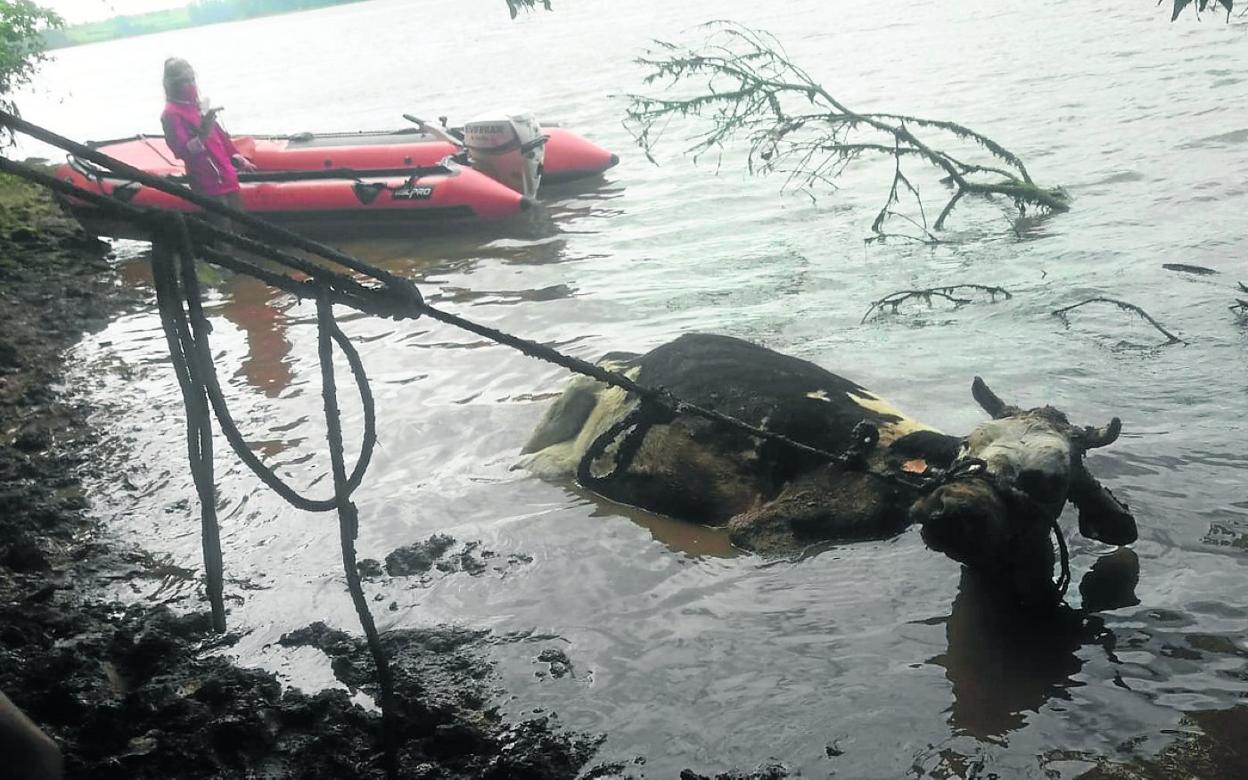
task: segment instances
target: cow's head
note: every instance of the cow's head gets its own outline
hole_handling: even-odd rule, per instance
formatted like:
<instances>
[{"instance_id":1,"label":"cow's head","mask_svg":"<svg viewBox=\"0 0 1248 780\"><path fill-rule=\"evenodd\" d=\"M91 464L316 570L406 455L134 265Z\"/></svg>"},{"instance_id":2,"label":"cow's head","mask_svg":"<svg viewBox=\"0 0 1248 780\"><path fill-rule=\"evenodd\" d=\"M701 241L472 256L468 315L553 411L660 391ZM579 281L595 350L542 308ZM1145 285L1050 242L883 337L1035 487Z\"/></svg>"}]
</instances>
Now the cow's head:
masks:
<instances>
[{"instance_id":1,"label":"cow's head","mask_svg":"<svg viewBox=\"0 0 1248 780\"><path fill-rule=\"evenodd\" d=\"M1125 506L1117 502L1088 472L1083 461L1088 450L1113 443L1122 429L1118 417L1102 428L1073 426L1062 412L1050 406L1024 410L1001 401L978 376L971 387L974 398L994 418L978 427L963 440L959 453L939 486L915 503L910 517L922 525L922 536L927 545L983 573L1013 591L1018 600L1034 606L1057 603L1060 593L1053 579L1054 552L1050 533L1067 500L1080 508L1080 529L1085 535L1121 545L1135 540L1135 524Z\"/></svg>"}]
</instances>

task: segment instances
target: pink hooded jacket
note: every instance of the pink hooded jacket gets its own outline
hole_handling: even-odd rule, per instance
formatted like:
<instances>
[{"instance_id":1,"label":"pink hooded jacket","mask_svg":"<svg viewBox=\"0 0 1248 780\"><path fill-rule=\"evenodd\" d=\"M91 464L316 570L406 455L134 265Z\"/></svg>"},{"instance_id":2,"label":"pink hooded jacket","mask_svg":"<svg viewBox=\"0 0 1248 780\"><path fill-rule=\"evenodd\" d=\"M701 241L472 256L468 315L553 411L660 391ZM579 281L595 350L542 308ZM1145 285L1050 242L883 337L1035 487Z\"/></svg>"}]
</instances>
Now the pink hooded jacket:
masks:
<instances>
[{"instance_id":1,"label":"pink hooded jacket","mask_svg":"<svg viewBox=\"0 0 1248 780\"><path fill-rule=\"evenodd\" d=\"M182 101L171 100L166 103L161 119L166 143L175 156L184 161L192 188L206 195L218 196L240 191L238 176L231 158L240 154L227 133L215 124L206 138L201 139L197 133L202 117L196 100Z\"/></svg>"}]
</instances>

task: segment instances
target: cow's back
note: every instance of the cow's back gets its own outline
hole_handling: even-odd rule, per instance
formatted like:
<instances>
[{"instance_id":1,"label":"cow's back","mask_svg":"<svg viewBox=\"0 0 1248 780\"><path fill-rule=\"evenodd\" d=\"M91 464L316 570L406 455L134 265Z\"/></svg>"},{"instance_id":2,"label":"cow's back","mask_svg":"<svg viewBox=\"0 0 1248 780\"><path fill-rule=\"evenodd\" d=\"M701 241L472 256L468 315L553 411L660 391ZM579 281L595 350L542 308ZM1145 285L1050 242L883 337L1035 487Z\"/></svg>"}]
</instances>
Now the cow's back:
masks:
<instances>
[{"instance_id":1,"label":"cow's back","mask_svg":"<svg viewBox=\"0 0 1248 780\"><path fill-rule=\"evenodd\" d=\"M788 480L821 464L821 460L779 443L759 439L737 429L688 414L664 421L639 412L636 397L579 377L550 409L524 451L531 453L526 465L543 476L568 476L579 471L582 483L607 497L655 511L717 525L775 495ZM617 355L603 361L646 387L666 389L677 397L833 453L843 450L855 425L865 419L877 425L885 444L906 433L924 429L853 382L808 362L729 336L690 333L638 357ZM636 419L637 426L617 431L610 442L598 440L615 424ZM582 462L596 440L604 447L593 463ZM634 446L621 446L632 431Z\"/></svg>"},{"instance_id":2,"label":"cow's back","mask_svg":"<svg viewBox=\"0 0 1248 780\"><path fill-rule=\"evenodd\" d=\"M687 334L642 356L636 363L639 369L638 381L646 386L667 388L677 398L699 404L831 452L844 448L855 425L866 419L879 429L883 446L913 431L931 429L911 419L853 381L806 361L733 337L711 334ZM747 436L726 430L725 435Z\"/></svg>"}]
</instances>

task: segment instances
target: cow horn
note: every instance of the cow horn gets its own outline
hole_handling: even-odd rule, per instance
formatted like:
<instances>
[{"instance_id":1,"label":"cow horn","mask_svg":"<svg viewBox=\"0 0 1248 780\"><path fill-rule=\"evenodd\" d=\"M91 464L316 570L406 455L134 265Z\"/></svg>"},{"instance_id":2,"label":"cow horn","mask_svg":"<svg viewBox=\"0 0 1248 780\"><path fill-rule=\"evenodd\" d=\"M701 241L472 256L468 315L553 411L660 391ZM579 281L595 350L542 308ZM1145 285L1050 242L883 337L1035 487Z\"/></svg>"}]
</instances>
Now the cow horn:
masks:
<instances>
[{"instance_id":1,"label":"cow horn","mask_svg":"<svg viewBox=\"0 0 1248 780\"><path fill-rule=\"evenodd\" d=\"M1007 405L994 393L980 377L975 376L972 385L972 395L982 408L994 419L999 419L1006 416Z\"/></svg>"},{"instance_id":2,"label":"cow horn","mask_svg":"<svg viewBox=\"0 0 1248 780\"><path fill-rule=\"evenodd\" d=\"M1121 432L1121 420L1115 416L1107 425L1100 428L1085 427L1082 438L1085 449L1092 449L1107 446L1117 440Z\"/></svg>"}]
</instances>

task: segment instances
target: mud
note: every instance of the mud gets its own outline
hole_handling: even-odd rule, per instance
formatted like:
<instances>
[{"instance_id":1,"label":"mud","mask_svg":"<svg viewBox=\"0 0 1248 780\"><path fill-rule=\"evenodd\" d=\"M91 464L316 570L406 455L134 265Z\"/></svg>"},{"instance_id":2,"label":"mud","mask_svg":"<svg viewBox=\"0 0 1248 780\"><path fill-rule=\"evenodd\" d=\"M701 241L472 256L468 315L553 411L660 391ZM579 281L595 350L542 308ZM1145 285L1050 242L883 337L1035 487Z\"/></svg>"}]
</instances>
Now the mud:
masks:
<instances>
[{"instance_id":1,"label":"mud","mask_svg":"<svg viewBox=\"0 0 1248 780\"><path fill-rule=\"evenodd\" d=\"M392 576L409 576L428 572L435 562L455 544L455 538L444 534L436 534L422 542L418 542L396 549L385 557L385 571Z\"/></svg>"},{"instance_id":2,"label":"mud","mask_svg":"<svg viewBox=\"0 0 1248 780\"><path fill-rule=\"evenodd\" d=\"M513 567L532 563L532 557L522 553L512 553L504 558L495 551L484 548L478 540L462 542L458 547L456 538L443 534L435 534L426 539L397 548L386 556L384 564L385 573L392 577L415 577L422 582L427 582L432 569L442 573L464 572L472 576L478 576L491 570L504 575ZM381 576L382 565L373 559L362 559L358 565L362 576L376 578Z\"/></svg>"},{"instance_id":3,"label":"mud","mask_svg":"<svg viewBox=\"0 0 1248 780\"><path fill-rule=\"evenodd\" d=\"M536 660L541 663L549 664L547 670L537 672L540 677L548 674L551 678L560 679L566 676L575 676L575 671L572 662L562 650L555 648L546 648L540 652Z\"/></svg>"},{"instance_id":4,"label":"mud","mask_svg":"<svg viewBox=\"0 0 1248 780\"><path fill-rule=\"evenodd\" d=\"M1174 778L1199 778L1203 780L1237 780L1248 776L1248 746L1244 743L1248 732L1248 707L1241 706L1227 710L1190 712L1183 719L1184 735L1155 756L1126 763L1099 761L1097 767L1081 775L1079 780L1170 780Z\"/></svg>"}]
</instances>

